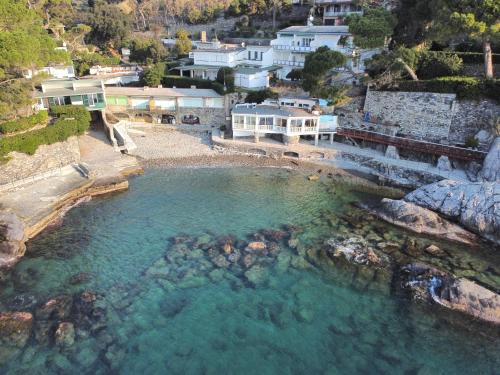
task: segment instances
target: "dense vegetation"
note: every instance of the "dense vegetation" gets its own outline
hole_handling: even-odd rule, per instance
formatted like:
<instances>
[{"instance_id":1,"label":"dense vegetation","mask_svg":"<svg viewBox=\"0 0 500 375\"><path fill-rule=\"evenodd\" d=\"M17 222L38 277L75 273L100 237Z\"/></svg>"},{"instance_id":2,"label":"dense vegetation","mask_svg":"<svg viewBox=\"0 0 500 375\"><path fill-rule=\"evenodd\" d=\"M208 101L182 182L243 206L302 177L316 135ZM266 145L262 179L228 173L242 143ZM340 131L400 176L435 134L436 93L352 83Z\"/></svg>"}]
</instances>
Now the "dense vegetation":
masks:
<instances>
[{"instance_id":1,"label":"dense vegetation","mask_svg":"<svg viewBox=\"0 0 500 375\"><path fill-rule=\"evenodd\" d=\"M91 118L89 113L84 107L78 106L70 106L65 106L55 107L52 111L56 118L53 124L49 125L44 128L8 137L4 137L0 139L0 157L4 157L9 153L15 151L25 153L31 155L35 153L39 146L45 144L49 145L58 142L65 141L71 136L83 134L89 127Z\"/></svg>"},{"instance_id":2,"label":"dense vegetation","mask_svg":"<svg viewBox=\"0 0 500 375\"><path fill-rule=\"evenodd\" d=\"M7 134L28 130L34 127L39 124L44 124L48 119L48 115L46 111L41 111L36 114L27 117L23 117L15 120L2 123L0 123L0 133Z\"/></svg>"}]
</instances>

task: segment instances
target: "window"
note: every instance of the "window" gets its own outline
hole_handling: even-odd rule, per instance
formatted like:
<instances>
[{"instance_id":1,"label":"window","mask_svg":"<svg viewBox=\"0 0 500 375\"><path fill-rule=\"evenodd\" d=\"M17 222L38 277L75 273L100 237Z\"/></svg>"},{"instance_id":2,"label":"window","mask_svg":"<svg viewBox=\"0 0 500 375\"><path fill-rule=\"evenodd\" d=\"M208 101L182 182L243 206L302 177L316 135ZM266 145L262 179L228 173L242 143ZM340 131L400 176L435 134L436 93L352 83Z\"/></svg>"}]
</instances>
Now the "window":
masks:
<instances>
[{"instance_id":1,"label":"window","mask_svg":"<svg viewBox=\"0 0 500 375\"><path fill-rule=\"evenodd\" d=\"M248 51L248 60L251 60L251 55L252 57L251 51Z\"/></svg>"},{"instance_id":2,"label":"window","mask_svg":"<svg viewBox=\"0 0 500 375\"><path fill-rule=\"evenodd\" d=\"M259 125L273 125L274 121L273 122L273 117L260 117L259 120Z\"/></svg>"},{"instance_id":3,"label":"window","mask_svg":"<svg viewBox=\"0 0 500 375\"><path fill-rule=\"evenodd\" d=\"M287 120L285 119L280 119L280 123L282 124L279 124L283 127L286 127L287 125Z\"/></svg>"},{"instance_id":4,"label":"window","mask_svg":"<svg viewBox=\"0 0 500 375\"><path fill-rule=\"evenodd\" d=\"M254 59L257 60L258 60L258 51L254 51Z\"/></svg>"},{"instance_id":5,"label":"window","mask_svg":"<svg viewBox=\"0 0 500 375\"><path fill-rule=\"evenodd\" d=\"M236 124L243 125L244 123L244 116L239 115L235 115L234 118L234 124Z\"/></svg>"},{"instance_id":6,"label":"window","mask_svg":"<svg viewBox=\"0 0 500 375\"><path fill-rule=\"evenodd\" d=\"M263 58L263 52L260 52L260 59L262 62Z\"/></svg>"},{"instance_id":7,"label":"window","mask_svg":"<svg viewBox=\"0 0 500 375\"><path fill-rule=\"evenodd\" d=\"M292 119L291 122L291 126L302 126L302 119Z\"/></svg>"},{"instance_id":8,"label":"window","mask_svg":"<svg viewBox=\"0 0 500 375\"><path fill-rule=\"evenodd\" d=\"M249 125L256 125L256 117L252 116L246 116L246 124Z\"/></svg>"}]
</instances>

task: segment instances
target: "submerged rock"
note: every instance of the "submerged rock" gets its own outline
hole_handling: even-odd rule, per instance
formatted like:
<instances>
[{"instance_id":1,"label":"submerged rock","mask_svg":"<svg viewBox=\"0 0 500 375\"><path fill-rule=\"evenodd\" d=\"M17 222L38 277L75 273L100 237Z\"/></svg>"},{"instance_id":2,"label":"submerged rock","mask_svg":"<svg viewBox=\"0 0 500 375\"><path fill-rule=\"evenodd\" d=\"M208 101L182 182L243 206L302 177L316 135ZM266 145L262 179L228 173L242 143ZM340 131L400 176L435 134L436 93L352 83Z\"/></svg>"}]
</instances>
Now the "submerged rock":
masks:
<instances>
[{"instance_id":1,"label":"submerged rock","mask_svg":"<svg viewBox=\"0 0 500 375\"><path fill-rule=\"evenodd\" d=\"M349 262L364 265L370 265L383 266L388 263L387 257L383 254L377 252L372 248L361 238L353 237L343 241L333 238L326 241L327 249L334 257L343 257Z\"/></svg>"},{"instance_id":2,"label":"submerged rock","mask_svg":"<svg viewBox=\"0 0 500 375\"><path fill-rule=\"evenodd\" d=\"M54 335L55 340L55 344L62 347L69 347L73 345L75 340L75 332L74 325L69 322L61 322L57 328Z\"/></svg>"},{"instance_id":3,"label":"submerged rock","mask_svg":"<svg viewBox=\"0 0 500 375\"><path fill-rule=\"evenodd\" d=\"M252 251L262 251L266 250L267 247L265 243L261 241L255 241L251 242L247 245L246 249Z\"/></svg>"},{"instance_id":4,"label":"submerged rock","mask_svg":"<svg viewBox=\"0 0 500 375\"><path fill-rule=\"evenodd\" d=\"M26 250L25 241L26 239L24 231L24 225L18 216L13 213L7 212L0 212L0 267L4 267L11 266L17 262L24 254Z\"/></svg>"},{"instance_id":5,"label":"submerged rock","mask_svg":"<svg viewBox=\"0 0 500 375\"><path fill-rule=\"evenodd\" d=\"M28 312L2 312L0 315L0 341L2 346L5 345L20 348L24 347L30 336L33 324L33 315Z\"/></svg>"},{"instance_id":6,"label":"submerged rock","mask_svg":"<svg viewBox=\"0 0 500 375\"><path fill-rule=\"evenodd\" d=\"M442 218L436 213L412 203L399 200L395 200L384 198L381 202L380 207L373 209L372 213L388 222L412 231L418 233L436 236L445 239L470 245L477 244L477 239L474 234Z\"/></svg>"},{"instance_id":7,"label":"submerged rock","mask_svg":"<svg viewBox=\"0 0 500 375\"><path fill-rule=\"evenodd\" d=\"M255 265L245 272L245 276L249 282L250 282L255 285L260 285L267 281L267 280L269 276L267 268L265 268L259 265Z\"/></svg>"}]
</instances>

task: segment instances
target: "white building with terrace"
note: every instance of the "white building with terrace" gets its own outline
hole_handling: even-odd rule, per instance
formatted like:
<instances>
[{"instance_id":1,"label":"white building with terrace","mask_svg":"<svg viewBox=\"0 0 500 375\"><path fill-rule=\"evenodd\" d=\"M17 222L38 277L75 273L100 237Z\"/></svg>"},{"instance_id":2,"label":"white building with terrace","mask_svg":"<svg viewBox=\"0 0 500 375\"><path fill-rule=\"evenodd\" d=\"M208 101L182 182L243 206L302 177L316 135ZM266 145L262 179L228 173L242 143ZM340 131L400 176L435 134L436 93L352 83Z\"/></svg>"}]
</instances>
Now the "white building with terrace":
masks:
<instances>
[{"instance_id":1,"label":"white building with terrace","mask_svg":"<svg viewBox=\"0 0 500 375\"><path fill-rule=\"evenodd\" d=\"M232 111L232 124L233 138L244 137L253 137L257 143L261 137L273 135L281 135L282 141L287 144L298 143L301 136L313 136L317 145L319 139L320 129L320 115L302 109L284 106L247 104L237 104Z\"/></svg>"}]
</instances>

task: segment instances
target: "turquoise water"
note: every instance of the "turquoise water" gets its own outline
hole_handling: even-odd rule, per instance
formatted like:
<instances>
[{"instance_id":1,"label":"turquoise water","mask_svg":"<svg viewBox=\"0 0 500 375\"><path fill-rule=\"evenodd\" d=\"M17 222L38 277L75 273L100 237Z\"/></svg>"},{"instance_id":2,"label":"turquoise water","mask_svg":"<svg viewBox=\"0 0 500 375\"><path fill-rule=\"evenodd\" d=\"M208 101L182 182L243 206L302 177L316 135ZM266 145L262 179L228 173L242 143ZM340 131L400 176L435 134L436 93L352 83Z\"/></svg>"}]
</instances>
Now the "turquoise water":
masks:
<instances>
[{"instance_id":1,"label":"turquoise water","mask_svg":"<svg viewBox=\"0 0 500 375\"><path fill-rule=\"evenodd\" d=\"M381 374L496 374L500 366L498 331L438 307L411 301L398 284L396 265L417 259L476 280L493 289L500 289L499 261L493 250L486 247L473 252L455 245L437 243L449 254L445 259L400 250L390 254L394 265L384 270L332 261L322 250L325 239L359 235L374 241L391 241L403 247L413 240L421 249L432 240L418 238L373 219L352 204L375 197L329 181L311 182L298 173L271 169L188 169L172 170L153 169L131 180L129 191L84 203L69 212L61 225L48 229L28 244L27 256L1 280L0 310L32 311L35 315L35 331L25 347L15 351L1 369L0 373L15 374ZM261 229L286 229L276 241L267 241L269 251L246 258L244 248L249 241L263 239L257 234ZM48 300L63 295L74 302L60 317L41 318L40 307ZM60 346L53 339L55 329L62 320L75 325L75 340L72 345ZM96 295L91 312L78 301L83 290ZM225 254L223 248L227 242L232 243L231 255ZM288 236L299 242L295 247L288 242Z\"/></svg>"}]
</instances>

